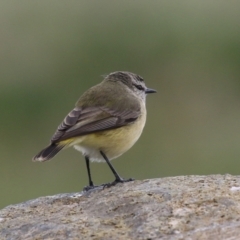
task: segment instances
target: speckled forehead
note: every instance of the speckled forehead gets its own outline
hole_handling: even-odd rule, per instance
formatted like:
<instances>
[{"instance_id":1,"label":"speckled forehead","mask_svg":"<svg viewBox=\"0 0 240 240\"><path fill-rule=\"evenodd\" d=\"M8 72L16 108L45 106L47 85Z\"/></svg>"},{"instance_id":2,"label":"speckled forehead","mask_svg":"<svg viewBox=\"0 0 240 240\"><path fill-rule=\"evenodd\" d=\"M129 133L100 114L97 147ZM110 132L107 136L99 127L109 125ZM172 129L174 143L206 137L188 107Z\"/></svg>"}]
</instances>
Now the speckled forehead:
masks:
<instances>
[{"instance_id":1,"label":"speckled forehead","mask_svg":"<svg viewBox=\"0 0 240 240\"><path fill-rule=\"evenodd\" d=\"M135 78L140 82L144 82L143 78L141 76L137 75L135 75Z\"/></svg>"},{"instance_id":2,"label":"speckled forehead","mask_svg":"<svg viewBox=\"0 0 240 240\"><path fill-rule=\"evenodd\" d=\"M116 78L116 79L128 82L132 80L132 74L125 72L116 72L110 75L114 75Z\"/></svg>"},{"instance_id":3,"label":"speckled forehead","mask_svg":"<svg viewBox=\"0 0 240 240\"><path fill-rule=\"evenodd\" d=\"M136 74L129 72L118 72L119 76L119 78L124 79L128 79L128 80L130 79L134 81L144 82L143 78L140 76Z\"/></svg>"},{"instance_id":4,"label":"speckled forehead","mask_svg":"<svg viewBox=\"0 0 240 240\"><path fill-rule=\"evenodd\" d=\"M143 78L141 76L134 74L130 74L131 78L131 81L133 85L143 85L141 86L145 87L145 84Z\"/></svg>"},{"instance_id":5,"label":"speckled forehead","mask_svg":"<svg viewBox=\"0 0 240 240\"><path fill-rule=\"evenodd\" d=\"M119 80L126 84L126 85L130 85L129 86L135 83L136 84L146 85L144 83L144 82L143 78L140 76L136 74L129 72L124 72L118 71L120 72L114 72L109 74L107 77L112 80L119 81Z\"/></svg>"}]
</instances>

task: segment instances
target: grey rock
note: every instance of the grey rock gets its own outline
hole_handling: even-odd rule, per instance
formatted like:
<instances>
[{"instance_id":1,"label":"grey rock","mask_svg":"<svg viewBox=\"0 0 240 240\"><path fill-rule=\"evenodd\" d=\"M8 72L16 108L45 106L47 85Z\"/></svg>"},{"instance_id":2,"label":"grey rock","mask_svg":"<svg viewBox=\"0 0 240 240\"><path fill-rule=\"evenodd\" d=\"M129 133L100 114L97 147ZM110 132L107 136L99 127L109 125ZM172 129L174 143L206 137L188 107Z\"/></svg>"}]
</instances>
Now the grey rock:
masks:
<instances>
[{"instance_id":1,"label":"grey rock","mask_svg":"<svg viewBox=\"0 0 240 240\"><path fill-rule=\"evenodd\" d=\"M222 175L213 175L211 176L188 176L172 177L131 182L117 185L110 188L101 188L86 192L66 194L59 194L54 196L42 197L19 204L6 207L0 211L0 240L7 240L52 239L56 240L69 239L100 239L108 240L143 239L148 240L160 239L181 240L202 239L213 240L220 239L228 240L240 239L240 176Z\"/></svg>"}]
</instances>

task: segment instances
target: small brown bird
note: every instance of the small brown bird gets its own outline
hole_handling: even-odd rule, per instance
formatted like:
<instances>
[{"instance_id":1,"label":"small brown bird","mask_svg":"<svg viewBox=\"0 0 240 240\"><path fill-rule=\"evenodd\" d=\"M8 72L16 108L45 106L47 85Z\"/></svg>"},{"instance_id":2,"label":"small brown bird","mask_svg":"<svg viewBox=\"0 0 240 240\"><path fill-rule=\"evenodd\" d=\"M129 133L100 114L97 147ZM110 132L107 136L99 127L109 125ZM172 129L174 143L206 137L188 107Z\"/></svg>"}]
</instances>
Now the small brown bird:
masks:
<instances>
[{"instance_id":1,"label":"small brown bird","mask_svg":"<svg viewBox=\"0 0 240 240\"><path fill-rule=\"evenodd\" d=\"M84 189L88 190L95 187L92 180L90 169L89 160L98 162L105 161L109 166L115 177L115 181L110 184L105 184L109 186L121 182L131 181L132 179L125 180L119 176L109 161L121 155L131 148L140 137L146 121L146 94L155 93L155 90L147 88L142 77L133 73L119 71L108 74L101 83L92 87L83 94L78 100L74 109L69 113L58 127L51 140L50 145L37 154L32 160L42 162L52 158L62 149L72 146L77 150L81 152L85 158L89 181L89 186Z\"/></svg>"}]
</instances>

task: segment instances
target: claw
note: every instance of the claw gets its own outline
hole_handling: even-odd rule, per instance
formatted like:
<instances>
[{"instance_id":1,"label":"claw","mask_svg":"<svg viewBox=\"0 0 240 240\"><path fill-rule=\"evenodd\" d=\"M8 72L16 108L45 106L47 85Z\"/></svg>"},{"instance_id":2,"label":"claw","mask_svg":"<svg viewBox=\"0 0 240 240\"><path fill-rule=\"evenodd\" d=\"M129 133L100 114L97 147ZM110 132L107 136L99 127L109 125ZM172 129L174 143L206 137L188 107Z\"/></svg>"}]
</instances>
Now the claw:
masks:
<instances>
[{"instance_id":1,"label":"claw","mask_svg":"<svg viewBox=\"0 0 240 240\"><path fill-rule=\"evenodd\" d=\"M88 192L86 191L93 190L95 188L100 187L98 186L93 185L89 186L85 186L83 189L84 192Z\"/></svg>"},{"instance_id":2,"label":"claw","mask_svg":"<svg viewBox=\"0 0 240 240\"><path fill-rule=\"evenodd\" d=\"M130 181L134 181L134 179L133 178L125 179L119 178L121 179L115 179L113 182L100 185L104 188L102 189L107 188L114 186L119 183L130 182Z\"/></svg>"},{"instance_id":3,"label":"claw","mask_svg":"<svg viewBox=\"0 0 240 240\"><path fill-rule=\"evenodd\" d=\"M134 181L134 179L132 178L127 179L119 178L121 179L116 179L112 182L111 183L107 183L100 185L97 186L93 185L87 186L83 188L83 191L86 192L97 188L102 189L108 188L114 186L119 183L130 182L130 181Z\"/></svg>"}]
</instances>

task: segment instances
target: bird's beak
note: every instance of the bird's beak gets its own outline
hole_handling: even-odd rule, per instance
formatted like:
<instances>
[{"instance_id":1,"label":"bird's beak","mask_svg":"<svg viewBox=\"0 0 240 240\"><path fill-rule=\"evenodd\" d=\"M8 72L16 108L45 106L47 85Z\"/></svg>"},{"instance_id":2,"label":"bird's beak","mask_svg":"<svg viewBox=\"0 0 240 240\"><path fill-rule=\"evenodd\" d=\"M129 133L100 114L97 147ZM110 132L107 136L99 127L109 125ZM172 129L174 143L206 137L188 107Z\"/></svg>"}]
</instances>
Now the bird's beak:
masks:
<instances>
[{"instance_id":1,"label":"bird's beak","mask_svg":"<svg viewBox=\"0 0 240 240\"><path fill-rule=\"evenodd\" d=\"M153 89L147 88L145 91L146 94L152 93L156 93L157 91Z\"/></svg>"}]
</instances>

